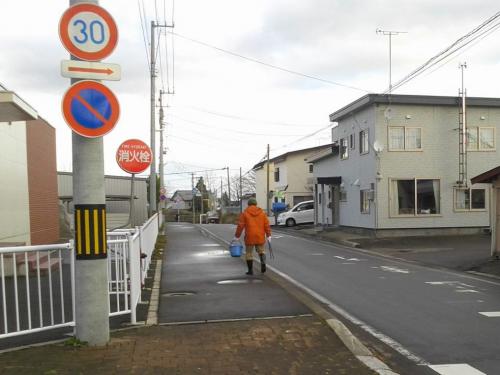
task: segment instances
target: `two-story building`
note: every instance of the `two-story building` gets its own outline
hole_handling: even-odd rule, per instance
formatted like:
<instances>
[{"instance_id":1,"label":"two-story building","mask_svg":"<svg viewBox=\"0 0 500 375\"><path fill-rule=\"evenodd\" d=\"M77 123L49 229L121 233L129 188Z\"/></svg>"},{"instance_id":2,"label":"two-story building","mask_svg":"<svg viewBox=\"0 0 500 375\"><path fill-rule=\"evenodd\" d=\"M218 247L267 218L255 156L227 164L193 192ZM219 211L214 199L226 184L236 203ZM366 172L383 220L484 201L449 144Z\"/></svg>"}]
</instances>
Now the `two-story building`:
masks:
<instances>
[{"instance_id":1,"label":"two-story building","mask_svg":"<svg viewBox=\"0 0 500 375\"><path fill-rule=\"evenodd\" d=\"M256 198L259 205L264 209L272 210L272 203L279 202L291 207L300 202L313 199L313 166L307 163L306 159L319 152L325 149L329 149L332 145L325 145L291 151L272 158L269 162L263 161L257 164L253 167L256 177ZM268 180L269 182L269 192L268 199L266 202L266 196L268 192Z\"/></svg>"},{"instance_id":2,"label":"two-story building","mask_svg":"<svg viewBox=\"0 0 500 375\"><path fill-rule=\"evenodd\" d=\"M332 131L332 147L307 159L314 166L316 215L316 224L337 225L374 231L379 235L401 234L401 229L406 233L422 234L435 231L439 233L476 232L489 227L490 220L489 213L490 191L487 184L470 184L470 177L480 174L498 165L500 154L497 148L500 119L500 98L466 98L466 147L461 147L460 114L461 98L455 97L433 96L368 94L330 115L330 121L339 123Z\"/></svg>"}]
</instances>

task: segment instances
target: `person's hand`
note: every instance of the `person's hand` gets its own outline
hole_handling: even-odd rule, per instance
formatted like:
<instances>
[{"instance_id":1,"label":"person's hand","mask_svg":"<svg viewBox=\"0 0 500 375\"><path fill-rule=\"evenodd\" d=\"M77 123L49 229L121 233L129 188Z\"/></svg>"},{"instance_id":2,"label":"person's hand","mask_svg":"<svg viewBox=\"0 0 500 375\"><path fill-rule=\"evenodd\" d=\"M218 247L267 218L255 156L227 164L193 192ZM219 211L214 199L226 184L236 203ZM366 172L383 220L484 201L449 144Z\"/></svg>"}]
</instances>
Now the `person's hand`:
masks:
<instances>
[{"instance_id":1,"label":"person's hand","mask_svg":"<svg viewBox=\"0 0 500 375\"><path fill-rule=\"evenodd\" d=\"M271 236L269 236L268 238L267 236L267 240L270 244L271 242Z\"/></svg>"},{"instance_id":2,"label":"person's hand","mask_svg":"<svg viewBox=\"0 0 500 375\"><path fill-rule=\"evenodd\" d=\"M240 238L238 237L234 237L233 240L235 242L239 242L240 240Z\"/></svg>"}]
</instances>

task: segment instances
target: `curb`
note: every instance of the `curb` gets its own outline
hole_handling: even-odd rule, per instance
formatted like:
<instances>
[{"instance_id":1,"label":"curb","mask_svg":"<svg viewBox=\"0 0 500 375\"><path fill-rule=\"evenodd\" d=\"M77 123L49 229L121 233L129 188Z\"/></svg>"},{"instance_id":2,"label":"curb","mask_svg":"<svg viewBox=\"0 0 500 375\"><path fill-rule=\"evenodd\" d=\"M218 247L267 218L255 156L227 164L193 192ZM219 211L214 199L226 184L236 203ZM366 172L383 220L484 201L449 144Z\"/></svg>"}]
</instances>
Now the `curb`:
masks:
<instances>
[{"instance_id":1,"label":"curb","mask_svg":"<svg viewBox=\"0 0 500 375\"><path fill-rule=\"evenodd\" d=\"M383 362L373 355L371 351L356 337L352 333L341 321L333 317L333 315L323 307L319 305L320 301L316 302L316 299L305 290L299 290L303 298L301 298L291 288L286 286L290 282L273 270L273 267L268 267L271 272L270 278L294 297L303 303L322 319L323 319L339 338L353 355L366 366L380 375L400 375L394 372ZM229 245L229 242L221 238L203 227L195 225L200 231L212 239L225 245ZM294 286L296 289L301 287Z\"/></svg>"}]
</instances>

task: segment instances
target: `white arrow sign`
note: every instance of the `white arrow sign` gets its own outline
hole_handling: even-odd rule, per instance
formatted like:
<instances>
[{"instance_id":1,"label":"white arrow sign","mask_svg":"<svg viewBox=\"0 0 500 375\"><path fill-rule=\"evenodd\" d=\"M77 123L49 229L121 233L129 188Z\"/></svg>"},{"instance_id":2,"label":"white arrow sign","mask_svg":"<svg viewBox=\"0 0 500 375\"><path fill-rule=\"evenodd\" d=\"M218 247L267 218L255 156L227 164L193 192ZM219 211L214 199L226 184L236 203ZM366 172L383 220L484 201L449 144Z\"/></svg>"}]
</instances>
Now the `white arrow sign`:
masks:
<instances>
[{"instance_id":1,"label":"white arrow sign","mask_svg":"<svg viewBox=\"0 0 500 375\"><path fill-rule=\"evenodd\" d=\"M121 66L117 64L104 63L69 60L63 60L61 63L61 73L62 77L97 80L106 80L117 81L121 79Z\"/></svg>"}]
</instances>

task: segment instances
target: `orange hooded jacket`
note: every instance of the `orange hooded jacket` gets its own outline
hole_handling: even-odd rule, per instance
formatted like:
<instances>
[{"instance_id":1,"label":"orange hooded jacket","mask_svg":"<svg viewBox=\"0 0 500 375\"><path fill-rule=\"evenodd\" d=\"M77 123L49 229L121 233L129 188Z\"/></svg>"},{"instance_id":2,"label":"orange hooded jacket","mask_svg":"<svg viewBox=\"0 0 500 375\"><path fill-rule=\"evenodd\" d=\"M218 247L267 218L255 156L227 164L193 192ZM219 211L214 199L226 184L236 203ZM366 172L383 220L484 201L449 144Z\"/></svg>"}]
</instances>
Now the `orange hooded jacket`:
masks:
<instances>
[{"instance_id":1,"label":"orange hooded jacket","mask_svg":"<svg viewBox=\"0 0 500 375\"><path fill-rule=\"evenodd\" d=\"M236 232L235 237L239 238L241 235L243 230L245 230L245 235L244 239L247 246L254 245L263 245L266 239L265 234L269 237L271 236L271 231L268 218L262 209L254 205L249 205L240 216Z\"/></svg>"}]
</instances>

